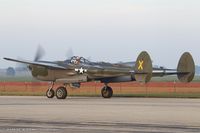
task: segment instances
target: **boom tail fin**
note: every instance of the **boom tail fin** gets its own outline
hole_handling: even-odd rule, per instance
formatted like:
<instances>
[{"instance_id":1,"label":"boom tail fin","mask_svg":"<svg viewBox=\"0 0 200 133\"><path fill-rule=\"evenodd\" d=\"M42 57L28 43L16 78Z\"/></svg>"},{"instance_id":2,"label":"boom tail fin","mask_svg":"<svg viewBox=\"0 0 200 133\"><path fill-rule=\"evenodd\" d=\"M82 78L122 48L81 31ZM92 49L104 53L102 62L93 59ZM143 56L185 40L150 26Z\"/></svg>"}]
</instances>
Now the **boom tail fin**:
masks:
<instances>
[{"instance_id":1,"label":"boom tail fin","mask_svg":"<svg viewBox=\"0 0 200 133\"><path fill-rule=\"evenodd\" d=\"M192 56L189 52L185 52L181 57L178 64L177 70L178 74L177 75L178 79L182 82L186 82L187 83L192 81L194 77L195 73L195 64Z\"/></svg>"},{"instance_id":2,"label":"boom tail fin","mask_svg":"<svg viewBox=\"0 0 200 133\"><path fill-rule=\"evenodd\" d=\"M149 54L145 51L141 52L137 59L134 70L135 70L135 77L136 81L140 82L144 82L146 83L150 81L152 77L152 72L153 70L152 65L152 61Z\"/></svg>"}]
</instances>

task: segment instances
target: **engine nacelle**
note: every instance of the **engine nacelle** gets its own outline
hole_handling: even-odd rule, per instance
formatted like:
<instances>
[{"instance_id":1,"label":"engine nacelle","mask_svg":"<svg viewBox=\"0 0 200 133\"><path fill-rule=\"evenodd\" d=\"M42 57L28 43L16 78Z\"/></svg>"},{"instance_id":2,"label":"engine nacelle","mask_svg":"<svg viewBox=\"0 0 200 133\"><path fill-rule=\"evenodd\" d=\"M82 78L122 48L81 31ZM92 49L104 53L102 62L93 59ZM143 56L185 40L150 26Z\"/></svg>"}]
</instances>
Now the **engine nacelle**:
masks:
<instances>
[{"instance_id":1,"label":"engine nacelle","mask_svg":"<svg viewBox=\"0 0 200 133\"><path fill-rule=\"evenodd\" d=\"M30 65L29 68L30 69L33 76L34 77L41 76L46 77L44 76L48 76L48 69L44 67L40 66L38 66Z\"/></svg>"}]
</instances>

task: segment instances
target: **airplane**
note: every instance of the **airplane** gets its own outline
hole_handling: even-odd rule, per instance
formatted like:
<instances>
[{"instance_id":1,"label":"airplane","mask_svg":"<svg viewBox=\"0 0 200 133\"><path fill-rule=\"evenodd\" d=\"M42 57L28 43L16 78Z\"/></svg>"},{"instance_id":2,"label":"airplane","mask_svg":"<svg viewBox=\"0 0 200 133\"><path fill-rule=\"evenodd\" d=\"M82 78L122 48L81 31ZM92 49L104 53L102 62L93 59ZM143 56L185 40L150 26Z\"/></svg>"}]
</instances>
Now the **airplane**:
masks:
<instances>
[{"instance_id":1,"label":"airplane","mask_svg":"<svg viewBox=\"0 0 200 133\"><path fill-rule=\"evenodd\" d=\"M128 82L135 81L144 83L148 83L152 77L161 77L169 75L177 75L178 79L182 82L186 82L187 83L192 81L194 77L195 73L195 64L192 56L189 52L185 52L181 57L179 61L178 65L176 69L169 69L162 67L153 67L151 58L149 54L145 51L140 53L135 62L112 63L102 62L93 62L86 59L78 56L74 56L69 59L62 61L56 61L52 62L48 61L41 61L40 58L41 54L37 53L34 61L22 60L13 59L9 58L3 58L6 60L21 63L27 64L29 69L31 72L33 77L39 80L51 82L51 85L46 92L46 96L49 98L53 98L55 96L59 99L66 99L67 95L68 95L67 90L67 85L69 85L73 88L80 88L82 82L87 82L98 81L105 84L101 91L102 98L111 98L113 95L113 89L109 85L109 83ZM62 86L58 87L54 92L54 85L56 81L62 83Z\"/></svg>"}]
</instances>

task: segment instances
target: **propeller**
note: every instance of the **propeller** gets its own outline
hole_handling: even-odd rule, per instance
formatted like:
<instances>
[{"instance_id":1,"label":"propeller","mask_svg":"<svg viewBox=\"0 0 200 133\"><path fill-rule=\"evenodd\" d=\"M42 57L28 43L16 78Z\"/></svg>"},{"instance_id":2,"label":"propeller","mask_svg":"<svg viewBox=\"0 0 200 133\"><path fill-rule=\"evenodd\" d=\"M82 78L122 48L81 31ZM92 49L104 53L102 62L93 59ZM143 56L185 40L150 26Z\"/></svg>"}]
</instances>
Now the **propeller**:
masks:
<instances>
[{"instance_id":1,"label":"propeller","mask_svg":"<svg viewBox=\"0 0 200 133\"><path fill-rule=\"evenodd\" d=\"M39 44L35 55L34 61L38 61L44 56L45 52L42 46L40 45ZM16 68L19 69L23 70L24 69L25 70L28 66L28 65L20 63L16 63ZM18 56L19 61L21 58L23 61L23 58L19 57Z\"/></svg>"},{"instance_id":2,"label":"propeller","mask_svg":"<svg viewBox=\"0 0 200 133\"><path fill-rule=\"evenodd\" d=\"M34 60L34 61L38 61L45 55L45 51L41 45L39 45L37 49L36 54Z\"/></svg>"},{"instance_id":3,"label":"propeller","mask_svg":"<svg viewBox=\"0 0 200 133\"><path fill-rule=\"evenodd\" d=\"M72 59L70 58L74 56L74 52L72 48L73 47L69 47L67 50L66 55L66 59ZM90 57L89 55L86 59L89 61L93 60L92 59L91 55Z\"/></svg>"},{"instance_id":4,"label":"propeller","mask_svg":"<svg viewBox=\"0 0 200 133\"><path fill-rule=\"evenodd\" d=\"M19 74L18 76L22 75L21 76L28 76L27 79L29 78L29 75L30 73L29 70L31 71L31 73L35 78L36 76L45 76L48 75L48 71L47 68L44 67L39 67L37 65L28 65L27 63L26 65L23 64L23 59L19 59L19 61L18 60L12 59L13 61L15 60L15 61L17 61L17 62L22 62L22 63L17 63L17 65L15 69L16 70L21 73L18 73ZM38 46L34 60L35 62L40 61L40 59L44 56L44 53L45 53L44 49L41 46ZM7 60L12 60L8 58L3 58ZM33 78L31 78L33 82L34 81ZM22 61L20 61L20 60L22 60ZM28 69L30 69L28 70ZM31 76L32 77L32 76Z\"/></svg>"},{"instance_id":5,"label":"propeller","mask_svg":"<svg viewBox=\"0 0 200 133\"><path fill-rule=\"evenodd\" d=\"M74 53L72 48L70 48L72 47L68 48L66 54L66 58L69 59L74 56Z\"/></svg>"},{"instance_id":6,"label":"propeller","mask_svg":"<svg viewBox=\"0 0 200 133\"><path fill-rule=\"evenodd\" d=\"M92 61L92 57L90 56L89 55L86 59L89 61Z\"/></svg>"}]
</instances>

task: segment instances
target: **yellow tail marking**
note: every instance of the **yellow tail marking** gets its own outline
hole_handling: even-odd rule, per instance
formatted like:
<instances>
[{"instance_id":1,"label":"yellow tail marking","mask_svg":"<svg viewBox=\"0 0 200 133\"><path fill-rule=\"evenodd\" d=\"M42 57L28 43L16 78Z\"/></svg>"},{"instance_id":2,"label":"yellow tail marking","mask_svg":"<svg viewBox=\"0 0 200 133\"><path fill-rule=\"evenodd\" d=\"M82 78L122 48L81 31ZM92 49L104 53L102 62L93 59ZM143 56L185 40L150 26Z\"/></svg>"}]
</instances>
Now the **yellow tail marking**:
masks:
<instances>
[{"instance_id":1,"label":"yellow tail marking","mask_svg":"<svg viewBox=\"0 0 200 133\"><path fill-rule=\"evenodd\" d=\"M143 60L139 60L139 63L138 70L143 70L143 66L144 62Z\"/></svg>"}]
</instances>

